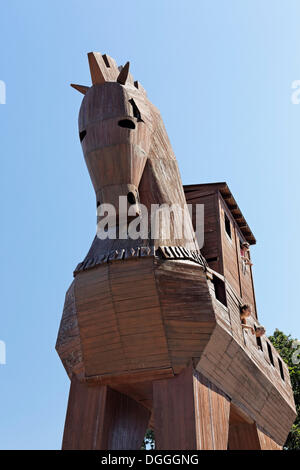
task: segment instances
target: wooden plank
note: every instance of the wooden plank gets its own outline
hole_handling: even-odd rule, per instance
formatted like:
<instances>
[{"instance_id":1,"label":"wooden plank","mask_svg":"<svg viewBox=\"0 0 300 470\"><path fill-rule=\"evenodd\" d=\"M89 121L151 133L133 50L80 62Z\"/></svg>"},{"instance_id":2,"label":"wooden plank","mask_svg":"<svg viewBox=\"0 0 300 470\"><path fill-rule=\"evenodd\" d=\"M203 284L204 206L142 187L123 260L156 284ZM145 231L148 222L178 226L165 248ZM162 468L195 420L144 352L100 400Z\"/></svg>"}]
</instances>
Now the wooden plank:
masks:
<instances>
[{"instance_id":1,"label":"wooden plank","mask_svg":"<svg viewBox=\"0 0 300 470\"><path fill-rule=\"evenodd\" d=\"M229 426L229 441L228 446L229 450L259 450L261 449L256 427L256 424L241 423L239 424L233 424Z\"/></svg>"},{"instance_id":2,"label":"wooden plank","mask_svg":"<svg viewBox=\"0 0 300 470\"><path fill-rule=\"evenodd\" d=\"M175 378L154 382L153 389L154 429L156 440L156 449L161 450L187 450L191 449L208 450L227 449L227 441L229 422L229 414L230 402L228 398L199 373L194 371L191 365ZM222 433L217 432L222 428Z\"/></svg>"},{"instance_id":3,"label":"wooden plank","mask_svg":"<svg viewBox=\"0 0 300 470\"><path fill-rule=\"evenodd\" d=\"M274 440L259 428L257 428L258 436L261 450L282 450L282 445L277 444Z\"/></svg>"},{"instance_id":4,"label":"wooden plank","mask_svg":"<svg viewBox=\"0 0 300 470\"><path fill-rule=\"evenodd\" d=\"M123 394L111 389L105 385L91 386L78 382L76 378L73 378L71 384L65 428L62 449L67 450L131 450L140 449L142 442L150 416L149 410L134 400Z\"/></svg>"}]
</instances>

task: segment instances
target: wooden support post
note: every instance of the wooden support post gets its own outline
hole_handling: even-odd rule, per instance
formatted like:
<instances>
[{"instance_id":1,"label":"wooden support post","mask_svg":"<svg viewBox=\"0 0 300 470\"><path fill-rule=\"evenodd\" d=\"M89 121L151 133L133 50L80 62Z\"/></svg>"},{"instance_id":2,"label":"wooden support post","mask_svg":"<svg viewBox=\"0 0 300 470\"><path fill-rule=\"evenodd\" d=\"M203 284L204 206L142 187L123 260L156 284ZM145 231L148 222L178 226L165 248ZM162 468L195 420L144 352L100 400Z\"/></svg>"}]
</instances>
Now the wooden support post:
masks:
<instances>
[{"instance_id":1,"label":"wooden support post","mask_svg":"<svg viewBox=\"0 0 300 470\"><path fill-rule=\"evenodd\" d=\"M146 430L150 415L148 410L131 398L104 385L92 386L79 382L74 376L71 383L64 433L62 448L64 450L133 450L140 449Z\"/></svg>"},{"instance_id":2,"label":"wooden support post","mask_svg":"<svg viewBox=\"0 0 300 470\"><path fill-rule=\"evenodd\" d=\"M174 378L157 381L153 382L153 396L154 426L156 449L161 450L227 450L230 404L229 398L190 365L180 374Z\"/></svg>"},{"instance_id":3,"label":"wooden support post","mask_svg":"<svg viewBox=\"0 0 300 470\"><path fill-rule=\"evenodd\" d=\"M278 444L270 437L262 431L258 429L255 423L251 424L247 423L240 423L238 424L230 425L229 430L229 450L282 450L282 446Z\"/></svg>"},{"instance_id":4,"label":"wooden support post","mask_svg":"<svg viewBox=\"0 0 300 470\"><path fill-rule=\"evenodd\" d=\"M254 421L250 418L239 408L231 403L231 406L229 424L228 450L280 450L283 448L262 430L257 425Z\"/></svg>"},{"instance_id":5,"label":"wooden support post","mask_svg":"<svg viewBox=\"0 0 300 470\"><path fill-rule=\"evenodd\" d=\"M250 424L248 423L240 423L236 424L230 424L229 431L228 446L229 450L259 450L261 449L259 440L257 430L255 423Z\"/></svg>"},{"instance_id":6,"label":"wooden support post","mask_svg":"<svg viewBox=\"0 0 300 470\"><path fill-rule=\"evenodd\" d=\"M282 446L278 444L269 436L258 427L257 428L258 436L260 444L260 449L263 450L282 450Z\"/></svg>"}]
</instances>

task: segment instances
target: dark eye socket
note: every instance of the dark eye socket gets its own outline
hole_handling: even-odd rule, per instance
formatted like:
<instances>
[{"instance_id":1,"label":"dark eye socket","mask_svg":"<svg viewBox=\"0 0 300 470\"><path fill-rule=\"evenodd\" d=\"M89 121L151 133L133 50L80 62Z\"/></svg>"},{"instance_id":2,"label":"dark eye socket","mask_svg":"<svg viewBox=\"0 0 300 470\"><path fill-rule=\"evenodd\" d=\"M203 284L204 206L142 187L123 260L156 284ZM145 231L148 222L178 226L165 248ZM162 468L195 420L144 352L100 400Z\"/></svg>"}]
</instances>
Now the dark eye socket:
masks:
<instances>
[{"instance_id":1,"label":"dark eye socket","mask_svg":"<svg viewBox=\"0 0 300 470\"><path fill-rule=\"evenodd\" d=\"M142 120L140 112L133 98L132 97L129 101L129 102L131 105L133 110L133 114L135 118L137 118L138 121L142 121L143 123L143 120Z\"/></svg>"},{"instance_id":2,"label":"dark eye socket","mask_svg":"<svg viewBox=\"0 0 300 470\"><path fill-rule=\"evenodd\" d=\"M80 141L82 142L86 135L86 130L84 130L79 133Z\"/></svg>"},{"instance_id":3,"label":"dark eye socket","mask_svg":"<svg viewBox=\"0 0 300 470\"><path fill-rule=\"evenodd\" d=\"M131 120L127 119L123 119L118 122L118 125L123 128L134 129L135 129L135 123Z\"/></svg>"}]
</instances>

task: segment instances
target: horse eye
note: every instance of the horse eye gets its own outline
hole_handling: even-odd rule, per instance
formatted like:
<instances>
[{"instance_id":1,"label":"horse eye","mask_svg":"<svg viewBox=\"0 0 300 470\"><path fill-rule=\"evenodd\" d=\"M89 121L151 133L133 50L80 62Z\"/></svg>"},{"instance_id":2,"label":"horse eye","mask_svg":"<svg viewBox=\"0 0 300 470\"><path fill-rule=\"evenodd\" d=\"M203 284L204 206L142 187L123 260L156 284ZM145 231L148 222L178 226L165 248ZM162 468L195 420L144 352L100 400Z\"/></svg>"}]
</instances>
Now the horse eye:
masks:
<instances>
[{"instance_id":1,"label":"horse eye","mask_svg":"<svg viewBox=\"0 0 300 470\"><path fill-rule=\"evenodd\" d=\"M80 141L82 142L86 135L86 130L84 130L79 133Z\"/></svg>"},{"instance_id":2,"label":"horse eye","mask_svg":"<svg viewBox=\"0 0 300 470\"><path fill-rule=\"evenodd\" d=\"M133 114L136 119L137 117L137 120L143 122L142 117L141 119L141 114L133 98L129 100L129 102L131 105L133 110Z\"/></svg>"},{"instance_id":3,"label":"horse eye","mask_svg":"<svg viewBox=\"0 0 300 470\"><path fill-rule=\"evenodd\" d=\"M132 121L128 119L123 119L118 122L118 125L123 128L134 129L135 129L135 123Z\"/></svg>"}]
</instances>

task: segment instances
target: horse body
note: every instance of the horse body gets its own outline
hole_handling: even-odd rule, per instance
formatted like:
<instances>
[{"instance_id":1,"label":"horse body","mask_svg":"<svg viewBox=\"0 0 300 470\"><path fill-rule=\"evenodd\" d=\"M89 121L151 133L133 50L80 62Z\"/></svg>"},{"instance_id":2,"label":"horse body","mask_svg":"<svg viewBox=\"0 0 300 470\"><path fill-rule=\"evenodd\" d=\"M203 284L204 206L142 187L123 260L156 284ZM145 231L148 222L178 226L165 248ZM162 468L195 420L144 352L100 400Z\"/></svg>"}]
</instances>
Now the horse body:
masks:
<instances>
[{"instance_id":1,"label":"horse body","mask_svg":"<svg viewBox=\"0 0 300 470\"><path fill-rule=\"evenodd\" d=\"M100 239L97 235L86 257L75 269L75 278L67 293L56 348L71 381L71 386L63 445L67 449L130 449L139 448L151 415L154 423L158 448L190 449L199 448L227 448L230 402L229 397L203 376L199 367L200 359L209 343L225 335L218 320L214 297L214 288L207 276L206 262L201 255L190 217L182 218L186 202L178 166L159 111L148 99L144 90L130 75L128 64L119 69L112 58L95 53L89 53L89 61L93 86L72 85L85 95L79 113L79 134L85 159L95 192L97 207L109 204L115 208L115 238ZM148 218L148 233L136 239L120 238L121 218L130 210L127 226L136 215ZM152 219L151 209L153 205L174 206L167 231L163 225L155 238L150 230ZM206 442L204 427L199 426L200 419L211 427L213 435L220 426L224 436L213 442ZM125 207L119 205L120 195L126 199ZM105 216L98 213L100 222Z\"/></svg>"}]
</instances>

